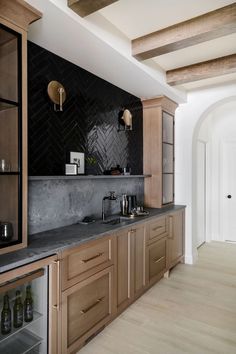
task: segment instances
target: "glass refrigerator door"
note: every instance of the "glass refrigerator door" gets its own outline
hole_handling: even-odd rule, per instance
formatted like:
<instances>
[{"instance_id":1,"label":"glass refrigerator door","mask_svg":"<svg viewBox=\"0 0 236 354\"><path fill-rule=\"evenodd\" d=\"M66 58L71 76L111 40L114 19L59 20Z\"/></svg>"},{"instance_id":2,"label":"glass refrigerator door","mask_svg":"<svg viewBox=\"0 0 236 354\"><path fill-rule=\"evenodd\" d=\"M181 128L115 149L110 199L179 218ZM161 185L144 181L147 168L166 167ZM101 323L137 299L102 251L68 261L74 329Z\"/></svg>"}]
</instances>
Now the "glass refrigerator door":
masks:
<instances>
[{"instance_id":1,"label":"glass refrigerator door","mask_svg":"<svg viewBox=\"0 0 236 354\"><path fill-rule=\"evenodd\" d=\"M4 333L6 315L1 315L0 352L6 354L14 354L35 353L46 354L48 350L47 347L47 326L48 320L47 316L48 310L48 280L48 267L44 267L34 272L28 274L20 278L17 278L10 282L4 284L0 286L0 302L1 314L4 312L4 296L6 300L6 294L9 299L9 303L10 315L8 312L8 320L11 319L11 324L7 323L7 326L9 333ZM17 322L15 318L19 318L19 306L17 311L16 303L20 296L20 301L23 305L23 321ZM30 292L33 303L31 313L31 301L26 301L27 289L30 285Z\"/></svg>"}]
</instances>

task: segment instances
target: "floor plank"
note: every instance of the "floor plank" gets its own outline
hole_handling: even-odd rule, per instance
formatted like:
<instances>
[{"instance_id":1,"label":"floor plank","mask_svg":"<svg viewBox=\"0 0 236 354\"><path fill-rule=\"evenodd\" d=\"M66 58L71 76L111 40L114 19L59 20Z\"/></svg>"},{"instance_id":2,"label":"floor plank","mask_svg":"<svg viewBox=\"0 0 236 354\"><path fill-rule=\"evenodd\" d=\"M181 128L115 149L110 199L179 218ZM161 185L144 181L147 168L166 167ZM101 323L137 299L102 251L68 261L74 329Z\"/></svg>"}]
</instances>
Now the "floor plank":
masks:
<instances>
[{"instance_id":1,"label":"floor plank","mask_svg":"<svg viewBox=\"0 0 236 354\"><path fill-rule=\"evenodd\" d=\"M162 279L107 327L87 345L79 351L79 354L177 354L185 353L190 354L236 354L236 245L227 243L212 242L203 245L199 250L199 259L195 265L188 265L180 264L172 270L169 279Z\"/></svg>"}]
</instances>

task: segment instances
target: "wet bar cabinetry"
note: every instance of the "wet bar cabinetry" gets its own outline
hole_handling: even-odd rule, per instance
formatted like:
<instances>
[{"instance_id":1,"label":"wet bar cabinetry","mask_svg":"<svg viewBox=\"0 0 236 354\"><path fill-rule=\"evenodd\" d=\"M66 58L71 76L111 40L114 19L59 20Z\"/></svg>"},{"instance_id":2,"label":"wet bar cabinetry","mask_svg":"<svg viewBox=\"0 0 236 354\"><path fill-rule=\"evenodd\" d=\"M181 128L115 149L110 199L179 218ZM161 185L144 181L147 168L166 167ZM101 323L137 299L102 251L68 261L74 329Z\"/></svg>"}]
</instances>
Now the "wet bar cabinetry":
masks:
<instances>
[{"instance_id":1,"label":"wet bar cabinetry","mask_svg":"<svg viewBox=\"0 0 236 354\"><path fill-rule=\"evenodd\" d=\"M155 283L163 277L173 267L184 260L184 207L177 210L166 212L161 215L134 225L123 225L121 230L113 231L110 235L88 242L83 245L61 252L61 312L62 334L58 336L62 340L59 344L62 348L62 352L57 354L65 354L74 353L102 329Z\"/></svg>"},{"instance_id":2,"label":"wet bar cabinetry","mask_svg":"<svg viewBox=\"0 0 236 354\"><path fill-rule=\"evenodd\" d=\"M163 96L157 98L143 101L143 127L144 171L145 174L151 174L151 178L145 180L144 191L144 201L146 206L155 208L159 208L174 203L174 114L178 104Z\"/></svg>"},{"instance_id":3,"label":"wet bar cabinetry","mask_svg":"<svg viewBox=\"0 0 236 354\"><path fill-rule=\"evenodd\" d=\"M21 0L15 0L9 1L5 0L0 2L0 197L0 254L6 253L26 246L27 242L27 75L27 55L26 51L27 39L27 28L30 23L40 18L41 14L28 4Z\"/></svg>"}]
</instances>

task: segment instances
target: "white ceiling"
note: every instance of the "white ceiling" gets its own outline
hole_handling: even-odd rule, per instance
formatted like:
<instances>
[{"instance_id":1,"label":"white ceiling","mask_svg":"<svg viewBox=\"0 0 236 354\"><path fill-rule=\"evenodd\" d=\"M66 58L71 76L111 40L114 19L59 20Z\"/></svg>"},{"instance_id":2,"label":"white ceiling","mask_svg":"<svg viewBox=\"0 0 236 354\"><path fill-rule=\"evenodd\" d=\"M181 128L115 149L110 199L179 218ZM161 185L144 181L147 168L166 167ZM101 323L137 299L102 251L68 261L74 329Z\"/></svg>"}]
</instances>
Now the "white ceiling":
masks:
<instances>
[{"instance_id":1,"label":"white ceiling","mask_svg":"<svg viewBox=\"0 0 236 354\"><path fill-rule=\"evenodd\" d=\"M99 11L102 15L125 34L129 39L133 39L161 29L197 16L235 2L234 0L120 0L115 3L106 7ZM93 13L90 17L94 16Z\"/></svg>"},{"instance_id":2,"label":"white ceiling","mask_svg":"<svg viewBox=\"0 0 236 354\"><path fill-rule=\"evenodd\" d=\"M126 36L131 40L175 24L228 5L235 2L234 0L141 0L120 0L117 2L99 11L102 15L122 32ZM213 40L209 41L187 48L182 49L177 51L162 55L152 59L156 63L164 70L169 70L224 56L230 55L236 53L236 33ZM181 88L187 90L203 86L217 84L225 82L235 80L235 74L204 80L194 83L182 85ZM150 60L148 60L146 65L150 65Z\"/></svg>"},{"instance_id":3,"label":"white ceiling","mask_svg":"<svg viewBox=\"0 0 236 354\"><path fill-rule=\"evenodd\" d=\"M165 77L165 70L167 70L220 56L236 53L236 35L230 35L189 48L163 55L153 59L141 62L131 56L131 39L144 35L162 28L227 5L235 1L225 0L121 0L85 18L80 17L67 7L67 0L26 0L31 4L43 12L43 18L30 26L29 35L30 40L123 89L141 98L147 98L165 95L179 103L186 101L186 90L194 89L201 86L231 82L236 79L234 75L227 75L226 78L208 79L206 83L199 81L193 84L187 84L181 87L173 88L166 84Z\"/></svg>"}]
</instances>

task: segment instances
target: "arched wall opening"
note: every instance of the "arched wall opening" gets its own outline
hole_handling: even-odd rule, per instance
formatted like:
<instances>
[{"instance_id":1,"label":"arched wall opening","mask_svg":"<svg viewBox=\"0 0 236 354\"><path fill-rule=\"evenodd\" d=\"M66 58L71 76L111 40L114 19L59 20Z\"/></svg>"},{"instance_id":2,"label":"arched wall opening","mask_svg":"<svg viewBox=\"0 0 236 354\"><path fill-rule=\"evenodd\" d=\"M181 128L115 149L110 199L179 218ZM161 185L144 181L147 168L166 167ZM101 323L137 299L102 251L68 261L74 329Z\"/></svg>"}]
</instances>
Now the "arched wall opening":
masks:
<instances>
[{"instance_id":1,"label":"arched wall opening","mask_svg":"<svg viewBox=\"0 0 236 354\"><path fill-rule=\"evenodd\" d=\"M197 91L193 91L188 94L188 102L185 104L181 104L176 111L175 128L175 203L178 204L186 205L185 239L185 262L189 264L194 263L197 258L197 248L195 230L195 199L195 167L194 163L195 155L194 151L196 138L201 124L210 113L210 112L228 102L236 101L236 83L231 84L211 88L207 88Z\"/></svg>"},{"instance_id":2,"label":"arched wall opening","mask_svg":"<svg viewBox=\"0 0 236 354\"><path fill-rule=\"evenodd\" d=\"M228 170L226 167L227 157L225 150L236 147L236 96L232 96L221 100L210 107L207 110L200 118L195 129L193 139L193 164L192 168L193 172L193 196L192 221L193 231L192 235L193 239L193 243L196 247L200 246L204 241L208 242L212 240L220 241L224 241L230 238L224 225L228 226L227 219L227 208L233 205L232 201L226 200L226 196L230 191L225 190L225 184L226 174Z\"/></svg>"}]
</instances>

